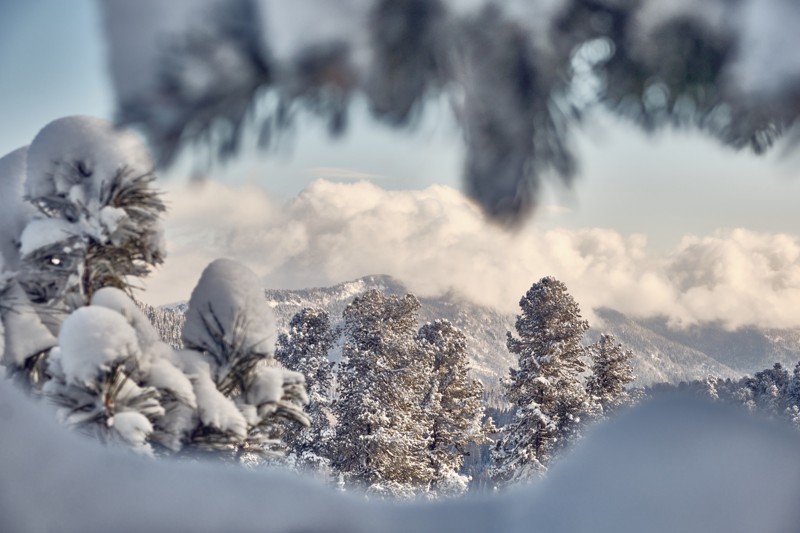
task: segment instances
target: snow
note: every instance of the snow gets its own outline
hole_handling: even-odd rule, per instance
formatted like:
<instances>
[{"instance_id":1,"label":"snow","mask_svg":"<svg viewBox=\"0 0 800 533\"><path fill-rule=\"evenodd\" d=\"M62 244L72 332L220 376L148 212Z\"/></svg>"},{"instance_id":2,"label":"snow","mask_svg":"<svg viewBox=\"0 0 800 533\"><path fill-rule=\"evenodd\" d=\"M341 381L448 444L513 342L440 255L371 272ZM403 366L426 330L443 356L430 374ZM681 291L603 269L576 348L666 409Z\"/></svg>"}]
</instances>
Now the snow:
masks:
<instances>
[{"instance_id":1,"label":"snow","mask_svg":"<svg viewBox=\"0 0 800 533\"><path fill-rule=\"evenodd\" d=\"M109 425L130 445L135 448L142 448L149 451L149 446L146 442L147 437L153 432L153 427L149 420L141 413L130 411L115 414L113 418L109 419Z\"/></svg>"},{"instance_id":2,"label":"snow","mask_svg":"<svg viewBox=\"0 0 800 533\"><path fill-rule=\"evenodd\" d=\"M95 306L91 306L78 309L69 315L62 324L59 336L60 351L58 353L61 367L67 380L90 387L101 370L109 370L112 363L138 354L139 350L136 332L120 314L106 308Z\"/></svg>"},{"instance_id":3,"label":"snow","mask_svg":"<svg viewBox=\"0 0 800 533\"><path fill-rule=\"evenodd\" d=\"M23 257L38 250L66 240L72 236L79 236L81 232L78 226L60 218L46 218L33 220L25 227L20 237L20 253Z\"/></svg>"},{"instance_id":4,"label":"snow","mask_svg":"<svg viewBox=\"0 0 800 533\"><path fill-rule=\"evenodd\" d=\"M153 165L146 148L140 139L131 131L116 129L112 123L96 118L84 116L71 116L54 120L43 128L36 136L28 149L27 162L27 179L25 185L25 194L28 198L35 199L54 194L65 196L78 201L100 197L100 192L121 169L128 168L134 176L150 173Z\"/></svg>"},{"instance_id":5,"label":"snow","mask_svg":"<svg viewBox=\"0 0 800 533\"><path fill-rule=\"evenodd\" d=\"M174 394L176 398L188 406L195 408L197 407L197 402L192 384L189 378L169 361L165 359L156 359L151 365L149 369L148 384L156 388L161 389L168 390Z\"/></svg>"},{"instance_id":6,"label":"snow","mask_svg":"<svg viewBox=\"0 0 800 533\"><path fill-rule=\"evenodd\" d=\"M56 339L42 322L39 316L24 291L19 284L13 283L3 296L2 302L3 306L0 310L0 315L5 332L2 355L2 361L7 364L12 363L21 367L29 356L48 350L57 344Z\"/></svg>"},{"instance_id":7,"label":"snow","mask_svg":"<svg viewBox=\"0 0 800 533\"><path fill-rule=\"evenodd\" d=\"M182 363L183 369L190 378L193 385L200 418L203 424L213 427L222 431L229 431L243 439L247 433L247 422L235 403L218 390L211 376L211 368L208 362L204 360L203 354L189 350L182 350L178 355Z\"/></svg>"},{"instance_id":8,"label":"snow","mask_svg":"<svg viewBox=\"0 0 800 533\"><path fill-rule=\"evenodd\" d=\"M225 344L229 346L237 345L250 352L272 355L276 337L274 315L266 300L258 278L250 269L238 262L228 259L217 259L207 266L192 294L188 306L183 337L187 347L206 350L215 355L220 364L224 363L218 349L218 341L209 329L219 334Z\"/></svg>"},{"instance_id":9,"label":"snow","mask_svg":"<svg viewBox=\"0 0 800 533\"><path fill-rule=\"evenodd\" d=\"M256 369L253 383L247 391L247 401L251 404L257 407L269 403L276 403L280 401L284 394L284 385L292 385L305 384L305 377L299 372L289 370L282 368L261 366ZM307 395L303 394L300 399L303 404L309 403Z\"/></svg>"},{"instance_id":10,"label":"snow","mask_svg":"<svg viewBox=\"0 0 800 533\"><path fill-rule=\"evenodd\" d=\"M5 258L6 269L16 269L18 261L18 254L15 243L19 239L20 233L33 213L33 208L22 201L22 191L26 167L27 147L22 147L0 158L0 257Z\"/></svg>"},{"instance_id":11,"label":"snow","mask_svg":"<svg viewBox=\"0 0 800 533\"><path fill-rule=\"evenodd\" d=\"M281 368L269 367L259 367L256 371L254 383L248 391L248 402L255 406L265 403L271 403L280 401L283 395L284 371L293 374L298 374L295 372L285 371ZM301 375L300 379L304 380Z\"/></svg>"},{"instance_id":12,"label":"snow","mask_svg":"<svg viewBox=\"0 0 800 533\"><path fill-rule=\"evenodd\" d=\"M139 346L146 357L144 363L148 364L159 355L163 355L164 348L168 348L161 340L160 336L148 319L124 291L113 287L103 287L92 295L91 305L105 308L115 311L121 315L136 332ZM162 353L152 353L161 351Z\"/></svg>"},{"instance_id":13,"label":"snow","mask_svg":"<svg viewBox=\"0 0 800 533\"><path fill-rule=\"evenodd\" d=\"M392 504L366 501L279 471L249 470L219 464L149 460L81 438L57 425L47 411L4 382L0 383L0 411L5 429L0 434L0 511L5 531L107 532L110 524L125 531L192 531L355 532L475 533L489 531L520 533L533 530L554 533L581 531L630 533L680 531L755 531L773 533L796 530L800 515L796 504L800 491L800 460L797 435L738 413L719 409L691 400L667 399L639 408L591 433L540 485L482 498L475 497L439 503Z\"/></svg>"}]
</instances>

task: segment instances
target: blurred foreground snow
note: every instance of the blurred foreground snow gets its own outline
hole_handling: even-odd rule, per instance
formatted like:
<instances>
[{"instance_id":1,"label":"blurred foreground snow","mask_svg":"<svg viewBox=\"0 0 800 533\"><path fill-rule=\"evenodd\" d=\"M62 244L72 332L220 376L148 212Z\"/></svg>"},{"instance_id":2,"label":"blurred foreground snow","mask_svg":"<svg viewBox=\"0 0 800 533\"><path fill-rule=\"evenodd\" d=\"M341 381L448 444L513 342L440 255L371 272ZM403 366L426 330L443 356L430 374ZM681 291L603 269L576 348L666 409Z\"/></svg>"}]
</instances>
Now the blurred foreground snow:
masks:
<instances>
[{"instance_id":1,"label":"blurred foreground snow","mask_svg":"<svg viewBox=\"0 0 800 533\"><path fill-rule=\"evenodd\" d=\"M0 524L3 531L178 531L435 532L521 531L563 532L757 531L766 533L796 531L800 522L800 455L797 435L743 415L685 398L665 398L641 407L590 434L541 484L488 498L470 498L440 503L395 504L368 502L280 472L261 472L205 463L157 461L99 445L69 432L56 424L51 415L4 381L0 385L0 472Z\"/></svg>"}]
</instances>

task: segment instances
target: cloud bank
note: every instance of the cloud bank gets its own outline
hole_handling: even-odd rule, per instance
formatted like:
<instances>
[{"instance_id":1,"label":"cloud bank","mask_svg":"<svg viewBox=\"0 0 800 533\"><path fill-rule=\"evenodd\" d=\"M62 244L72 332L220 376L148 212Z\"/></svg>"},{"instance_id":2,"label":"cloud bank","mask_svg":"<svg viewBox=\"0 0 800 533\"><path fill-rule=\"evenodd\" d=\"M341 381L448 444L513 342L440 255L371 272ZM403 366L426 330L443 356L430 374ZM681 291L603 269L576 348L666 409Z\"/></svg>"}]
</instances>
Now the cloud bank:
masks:
<instances>
[{"instance_id":1,"label":"cloud bank","mask_svg":"<svg viewBox=\"0 0 800 533\"><path fill-rule=\"evenodd\" d=\"M152 276L143 299L153 303L186 300L203 267L218 256L241 260L262 277L266 288L294 288L329 285L372 273L396 276L421 296L453 291L475 302L509 312L517 311L518 300L534 281L551 274L565 282L590 320L595 319L592 310L606 306L634 316L666 315L676 326L715 321L731 328L747 325L792 327L800 325L800 238L791 235L758 233L743 229L722 231L706 236L686 236L668 253L655 254L648 250L645 234L623 235L612 229L544 230L533 227L510 233L487 223L479 208L451 187L433 186L421 191L387 191L370 182L340 183L318 180L285 205L274 204L264 190L254 185L230 186L212 181L192 188L177 188L167 192L171 210L167 223L168 258L165 266ZM548 211L557 217L558 208Z\"/></svg>"}]
</instances>

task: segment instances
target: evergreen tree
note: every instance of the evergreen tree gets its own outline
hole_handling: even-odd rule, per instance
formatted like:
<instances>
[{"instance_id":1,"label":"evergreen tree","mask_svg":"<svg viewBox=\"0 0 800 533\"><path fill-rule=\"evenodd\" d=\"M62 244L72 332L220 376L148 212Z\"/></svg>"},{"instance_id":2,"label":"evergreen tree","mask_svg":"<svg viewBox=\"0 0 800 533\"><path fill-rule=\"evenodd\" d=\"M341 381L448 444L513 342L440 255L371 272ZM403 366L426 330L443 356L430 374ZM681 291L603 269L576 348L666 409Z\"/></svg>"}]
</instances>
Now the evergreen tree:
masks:
<instances>
[{"instance_id":1,"label":"evergreen tree","mask_svg":"<svg viewBox=\"0 0 800 533\"><path fill-rule=\"evenodd\" d=\"M586 414L593 411L593 407L581 381L581 374L587 369L584 360L586 350L580 341L589 324L581 318L579 307L563 283L551 277L545 277L533 285L520 301L521 313L517 318L515 326L519 338L508 333L507 345L510 352L518 356L518 369L511 369L510 378L505 383L507 398L517 407L513 421L505 427L493 451L494 466L491 473L494 480L500 484L527 480L543 475L547 467L559 451L578 437Z\"/></svg>"},{"instance_id":2,"label":"evergreen tree","mask_svg":"<svg viewBox=\"0 0 800 533\"><path fill-rule=\"evenodd\" d=\"M94 293L103 287L114 287L130 292L129 277L145 276L151 267L162 262L164 256L160 220L165 208L157 192L150 186L153 180L152 165L146 149L131 131L117 130L111 123L88 117L66 117L51 122L39 132L27 150L14 152L20 158L24 157L24 197L34 209L24 219L24 227L15 239L18 248L14 263L19 265L13 280L0 295L5 310L1 313L13 352L3 356L3 364L37 390L47 379L46 356L59 332L60 324L71 311L89 304ZM35 330L40 331L35 337L29 334ZM42 341L32 344L33 337Z\"/></svg>"},{"instance_id":3,"label":"evergreen tree","mask_svg":"<svg viewBox=\"0 0 800 533\"><path fill-rule=\"evenodd\" d=\"M274 335L274 318L260 288L256 275L245 266L229 259L218 259L206 267L190 298L183 334L185 350L180 353L184 371L192 376L198 407L198 411L187 439L187 446L194 450L237 459L279 455L283 448L280 439L285 422L308 424L308 420L300 407L308 401L302 375L279 367L273 357Z\"/></svg>"},{"instance_id":4,"label":"evergreen tree","mask_svg":"<svg viewBox=\"0 0 800 533\"><path fill-rule=\"evenodd\" d=\"M481 426L484 410L481 400L483 389L480 383L469 376L469 362L465 335L447 320L438 320L423 326L416 336L423 356L431 368L429 389L423 401L422 407L430 421L431 438L428 447L428 456L433 471L432 490L438 495L456 495L467 491L469 478L460 474L469 443L484 443L490 425L485 428Z\"/></svg>"},{"instance_id":5,"label":"evergreen tree","mask_svg":"<svg viewBox=\"0 0 800 533\"><path fill-rule=\"evenodd\" d=\"M328 355L338 336L338 331L332 327L327 311L305 308L293 316L290 322L288 334L281 334L278 338L275 356L278 362L290 370L298 372L304 376L309 400L305 411L310 420L310 427L304 428L288 427L284 438L293 459L300 468L322 473L329 471L330 444L333 437L331 402L333 374L333 363L329 361Z\"/></svg>"},{"instance_id":6,"label":"evergreen tree","mask_svg":"<svg viewBox=\"0 0 800 533\"><path fill-rule=\"evenodd\" d=\"M408 498L427 487L433 475L427 452L430 441L427 419L421 408L421 399L426 391L428 367L419 356L415 339L417 315L420 305L414 296L387 296L376 290L372 290L353 300L344 311L344 359L338 375L339 396L334 404L334 412L337 422L333 467L344 476L344 481L378 495Z\"/></svg>"},{"instance_id":7,"label":"evergreen tree","mask_svg":"<svg viewBox=\"0 0 800 533\"><path fill-rule=\"evenodd\" d=\"M598 342L589 347L589 352L593 359L591 373L586 385L586 390L593 400L598 403L604 414L610 414L620 407L629 403L631 399L624 387L634 379L631 363L633 356L632 351L624 349L621 345L616 343L612 334L602 334Z\"/></svg>"}]
</instances>

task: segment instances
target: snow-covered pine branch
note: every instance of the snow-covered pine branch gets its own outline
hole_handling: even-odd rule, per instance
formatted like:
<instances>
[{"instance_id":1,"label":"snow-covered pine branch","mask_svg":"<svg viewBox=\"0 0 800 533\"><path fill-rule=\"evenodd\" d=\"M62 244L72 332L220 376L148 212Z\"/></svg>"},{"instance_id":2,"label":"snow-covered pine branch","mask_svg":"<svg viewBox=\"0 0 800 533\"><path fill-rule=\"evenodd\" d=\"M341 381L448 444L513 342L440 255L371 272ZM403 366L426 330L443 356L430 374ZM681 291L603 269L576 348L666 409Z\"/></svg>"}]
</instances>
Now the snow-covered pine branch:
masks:
<instances>
[{"instance_id":1,"label":"snow-covered pine branch","mask_svg":"<svg viewBox=\"0 0 800 533\"><path fill-rule=\"evenodd\" d=\"M129 292L129 278L147 275L150 267L160 263L164 256L160 220L165 208L157 191L151 188L152 165L144 145L132 132L117 129L109 122L89 117L73 116L55 120L42 129L29 146L6 156L0 166L0 180L7 191L9 226L4 229L0 250L7 259L5 288L0 291L0 315L5 323L7 352L2 361L14 375L22 376L36 390L48 379L46 363L47 352L54 344L62 322L70 312L89 303L94 293L104 287L115 287Z\"/></svg>"},{"instance_id":2,"label":"snow-covered pine branch","mask_svg":"<svg viewBox=\"0 0 800 533\"><path fill-rule=\"evenodd\" d=\"M303 375L280 367L272 356L275 336L274 316L264 297L255 274L242 264L226 259L218 259L206 267L190 299L183 334L185 349L179 353L184 368L194 384L198 405L198 418L189 435L187 446L197 451L228 455L237 459L249 454L267 456L282 452L280 439L284 421L308 425L309 421L301 407L308 402Z\"/></svg>"}]
</instances>

